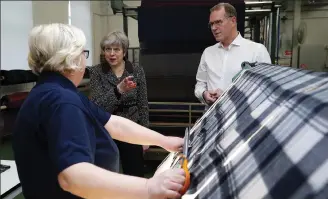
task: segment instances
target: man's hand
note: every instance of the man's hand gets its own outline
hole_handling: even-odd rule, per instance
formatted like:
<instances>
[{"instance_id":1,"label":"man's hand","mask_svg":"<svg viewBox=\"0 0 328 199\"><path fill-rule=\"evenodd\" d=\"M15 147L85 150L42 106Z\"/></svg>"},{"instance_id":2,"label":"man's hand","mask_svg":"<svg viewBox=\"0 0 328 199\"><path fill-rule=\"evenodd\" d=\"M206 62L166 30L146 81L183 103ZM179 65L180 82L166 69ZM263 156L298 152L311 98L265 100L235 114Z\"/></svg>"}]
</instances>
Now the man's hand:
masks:
<instances>
[{"instance_id":1,"label":"man's hand","mask_svg":"<svg viewBox=\"0 0 328 199\"><path fill-rule=\"evenodd\" d=\"M204 91L203 96L203 97L205 101L208 105L212 105L216 100L218 98L214 97L216 96L216 92L214 91L208 90L210 91Z\"/></svg>"},{"instance_id":2,"label":"man's hand","mask_svg":"<svg viewBox=\"0 0 328 199\"><path fill-rule=\"evenodd\" d=\"M179 192L182 188L185 181L185 173L183 169L170 169L168 170L163 172L155 175L151 178L147 180L147 184L146 184L148 191L148 199L166 199L168 198L173 199L177 199L182 197L179 193Z\"/></svg>"},{"instance_id":3,"label":"man's hand","mask_svg":"<svg viewBox=\"0 0 328 199\"><path fill-rule=\"evenodd\" d=\"M220 89L218 89L214 90L204 91L203 96L203 97L205 101L208 105L212 105L222 94L224 92Z\"/></svg>"},{"instance_id":4,"label":"man's hand","mask_svg":"<svg viewBox=\"0 0 328 199\"><path fill-rule=\"evenodd\" d=\"M183 148L184 143L184 139L179 137L174 137L169 136L165 137L162 141L161 147L170 152L181 152Z\"/></svg>"},{"instance_id":5,"label":"man's hand","mask_svg":"<svg viewBox=\"0 0 328 199\"><path fill-rule=\"evenodd\" d=\"M223 91L222 90L218 88L219 89L217 89L213 92L216 94L212 95L212 97L216 98L216 100L222 95Z\"/></svg>"},{"instance_id":6,"label":"man's hand","mask_svg":"<svg viewBox=\"0 0 328 199\"><path fill-rule=\"evenodd\" d=\"M136 88L136 84L137 83L133 82L133 76L129 76L125 78L117 85L117 87L119 92L121 93L125 93L135 88Z\"/></svg>"}]
</instances>

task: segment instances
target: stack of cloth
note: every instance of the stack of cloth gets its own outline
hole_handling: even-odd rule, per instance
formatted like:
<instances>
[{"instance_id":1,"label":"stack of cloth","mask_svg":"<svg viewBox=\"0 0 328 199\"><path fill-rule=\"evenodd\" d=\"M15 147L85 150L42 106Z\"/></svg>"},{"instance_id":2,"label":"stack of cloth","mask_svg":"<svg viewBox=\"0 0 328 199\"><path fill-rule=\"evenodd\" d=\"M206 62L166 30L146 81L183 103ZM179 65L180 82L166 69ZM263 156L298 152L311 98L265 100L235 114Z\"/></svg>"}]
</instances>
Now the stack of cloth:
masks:
<instances>
[{"instance_id":1,"label":"stack of cloth","mask_svg":"<svg viewBox=\"0 0 328 199\"><path fill-rule=\"evenodd\" d=\"M190 145L188 154L189 168L191 175L191 184L188 191L182 198L187 199L226 199L230 198L251 199L283 199L328 198L328 140L327 136L328 130L328 73L315 72L292 68L260 63L256 63L254 67L243 71L230 87L222 96L198 121L190 131ZM159 169L163 169L163 165L170 167L176 166L174 160L175 154L170 154Z\"/></svg>"}]
</instances>

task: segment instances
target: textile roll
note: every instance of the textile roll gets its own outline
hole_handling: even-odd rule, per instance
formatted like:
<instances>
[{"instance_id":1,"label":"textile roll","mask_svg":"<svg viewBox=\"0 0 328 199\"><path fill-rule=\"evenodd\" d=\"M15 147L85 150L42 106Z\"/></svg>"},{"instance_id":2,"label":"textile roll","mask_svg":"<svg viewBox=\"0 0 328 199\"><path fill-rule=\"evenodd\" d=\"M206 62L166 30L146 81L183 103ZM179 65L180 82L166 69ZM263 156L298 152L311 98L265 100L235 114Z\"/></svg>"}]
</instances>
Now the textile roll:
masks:
<instances>
[{"instance_id":1,"label":"textile roll","mask_svg":"<svg viewBox=\"0 0 328 199\"><path fill-rule=\"evenodd\" d=\"M200 118L190 131L190 144L188 156L191 175L191 185L188 191L182 198L187 199L212 199L245 198L257 199L268 198L274 199L291 198L299 199L312 198L326 198L328 194L328 140L327 136L328 130L328 73L323 73L260 63L256 63L255 67L244 71L224 93L220 99ZM171 153L158 169L157 173L165 168L177 166L174 157L178 154Z\"/></svg>"},{"instance_id":2,"label":"textile roll","mask_svg":"<svg viewBox=\"0 0 328 199\"><path fill-rule=\"evenodd\" d=\"M172 6L180 6L187 5L200 6L209 5L207 6L212 6L219 2L219 0L142 0L141 2L141 6L146 7L153 7ZM236 0L238 1L240 0Z\"/></svg>"},{"instance_id":3,"label":"textile roll","mask_svg":"<svg viewBox=\"0 0 328 199\"><path fill-rule=\"evenodd\" d=\"M197 98L194 95L194 87L196 83L195 75L197 72L197 70L201 56L201 53L196 53L192 54L148 54L140 56L140 64L143 68L146 76L148 95L148 100L151 101L178 102L199 102Z\"/></svg>"},{"instance_id":4,"label":"textile roll","mask_svg":"<svg viewBox=\"0 0 328 199\"><path fill-rule=\"evenodd\" d=\"M25 83L36 82L38 78L38 76L34 74L31 70L1 70L0 73L0 79L1 85L9 85L20 84Z\"/></svg>"}]
</instances>

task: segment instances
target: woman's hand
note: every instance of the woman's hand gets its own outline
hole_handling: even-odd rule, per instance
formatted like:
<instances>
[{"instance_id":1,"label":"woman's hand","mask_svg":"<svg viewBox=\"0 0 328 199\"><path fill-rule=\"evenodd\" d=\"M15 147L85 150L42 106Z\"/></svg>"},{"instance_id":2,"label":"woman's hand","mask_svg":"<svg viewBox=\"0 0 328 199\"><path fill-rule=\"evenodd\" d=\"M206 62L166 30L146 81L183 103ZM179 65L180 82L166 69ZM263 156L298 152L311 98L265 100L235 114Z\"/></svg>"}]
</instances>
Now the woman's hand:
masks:
<instances>
[{"instance_id":1,"label":"woman's hand","mask_svg":"<svg viewBox=\"0 0 328 199\"><path fill-rule=\"evenodd\" d=\"M161 147L170 152L181 152L183 150L184 140L183 138L178 137L166 136L162 141Z\"/></svg>"},{"instance_id":2,"label":"woman's hand","mask_svg":"<svg viewBox=\"0 0 328 199\"><path fill-rule=\"evenodd\" d=\"M121 94L124 93L125 93L135 88L136 88L136 84L133 80L133 76L129 76L125 78L117 85L118 90Z\"/></svg>"},{"instance_id":3,"label":"woman's hand","mask_svg":"<svg viewBox=\"0 0 328 199\"><path fill-rule=\"evenodd\" d=\"M184 170L180 169L170 169L168 170L163 172L155 175L151 178L147 180L148 198L149 199L166 199L168 198L173 199L177 199L182 197L179 193L179 192L182 188L185 181L185 174Z\"/></svg>"}]
</instances>

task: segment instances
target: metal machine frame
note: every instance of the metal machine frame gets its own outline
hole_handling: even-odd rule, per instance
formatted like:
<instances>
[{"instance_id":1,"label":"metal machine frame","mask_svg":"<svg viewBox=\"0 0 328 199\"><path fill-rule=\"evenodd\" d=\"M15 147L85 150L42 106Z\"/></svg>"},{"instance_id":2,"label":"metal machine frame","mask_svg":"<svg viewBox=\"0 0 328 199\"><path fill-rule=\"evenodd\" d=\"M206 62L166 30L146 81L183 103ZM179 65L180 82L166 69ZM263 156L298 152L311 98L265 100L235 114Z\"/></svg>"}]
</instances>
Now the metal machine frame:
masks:
<instances>
[{"instance_id":1,"label":"metal machine frame","mask_svg":"<svg viewBox=\"0 0 328 199\"><path fill-rule=\"evenodd\" d=\"M250 39L256 42L264 44L266 46L271 57L272 63L277 63L278 59L279 47L279 42L280 20L280 11L281 5L277 5L272 1L263 1L259 2L246 2L246 21L248 22L248 26L245 26L245 30L249 28L250 35Z\"/></svg>"}]
</instances>

